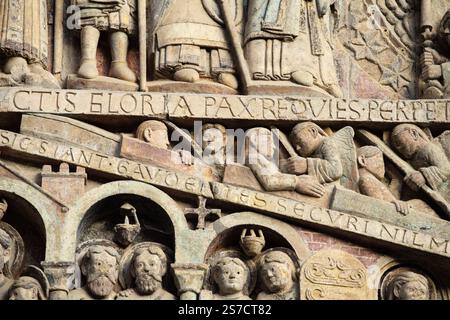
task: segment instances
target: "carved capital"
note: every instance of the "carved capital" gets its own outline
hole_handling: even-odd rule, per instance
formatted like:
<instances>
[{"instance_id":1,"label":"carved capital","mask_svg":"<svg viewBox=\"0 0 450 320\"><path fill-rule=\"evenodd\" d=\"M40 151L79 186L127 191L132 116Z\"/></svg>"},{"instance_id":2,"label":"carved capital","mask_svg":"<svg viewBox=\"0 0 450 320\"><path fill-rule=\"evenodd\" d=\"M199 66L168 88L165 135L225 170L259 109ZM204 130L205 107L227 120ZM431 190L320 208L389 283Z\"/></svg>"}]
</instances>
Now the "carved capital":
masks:
<instances>
[{"instance_id":1,"label":"carved capital","mask_svg":"<svg viewBox=\"0 0 450 320\"><path fill-rule=\"evenodd\" d=\"M195 300L202 289L205 277L208 269L208 265L204 264L172 264L172 268L174 276L175 281L178 291L181 300Z\"/></svg>"},{"instance_id":2,"label":"carved capital","mask_svg":"<svg viewBox=\"0 0 450 320\"><path fill-rule=\"evenodd\" d=\"M72 287L73 283L73 277L75 273L75 264L72 262L42 262L41 264L43 268L49 282L50 288L50 300L62 300L67 298L68 293Z\"/></svg>"}]
</instances>

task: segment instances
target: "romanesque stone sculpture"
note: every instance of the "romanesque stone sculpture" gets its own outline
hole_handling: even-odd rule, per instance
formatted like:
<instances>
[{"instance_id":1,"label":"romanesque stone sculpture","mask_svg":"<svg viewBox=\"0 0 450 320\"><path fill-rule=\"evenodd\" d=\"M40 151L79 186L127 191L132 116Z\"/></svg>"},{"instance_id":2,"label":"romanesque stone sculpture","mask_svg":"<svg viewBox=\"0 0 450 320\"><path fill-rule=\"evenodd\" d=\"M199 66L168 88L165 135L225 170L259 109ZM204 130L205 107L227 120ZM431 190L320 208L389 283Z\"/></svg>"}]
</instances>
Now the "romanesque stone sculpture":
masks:
<instances>
[{"instance_id":1,"label":"romanesque stone sculpture","mask_svg":"<svg viewBox=\"0 0 450 320\"><path fill-rule=\"evenodd\" d=\"M339 97L343 95L338 83L333 55L333 27L330 22L330 14L334 14L336 0L320 0L316 1L302 0L249 0L248 17L245 33L245 42L246 56L253 79L263 81L290 81L302 86L320 88L332 96Z\"/></svg>"},{"instance_id":2,"label":"romanesque stone sculpture","mask_svg":"<svg viewBox=\"0 0 450 320\"><path fill-rule=\"evenodd\" d=\"M114 229L115 233L115 238L118 243L124 247L129 246L136 238L141 231L141 228L135 207L128 203L126 203L121 206L120 211L121 215L124 216L124 222L119 224L115 225ZM131 217L132 223L129 222Z\"/></svg>"},{"instance_id":3,"label":"romanesque stone sculpture","mask_svg":"<svg viewBox=\"0 0 450 320\"><path fill-rule=\"evenodd\" d=\"M211 268L211 274L213 281L218 288L218 292L214 293L210 291L202 291L200 294L200 300L251 300L244 292L246 286L249 281L250 273L248 266L239 258L223 257L216 262Z\"/></svg>"},{"instance_id":4,"label":"romanesque stone sculpture","mask_svg":"<svg viewBox=\"0 0 450 320\"><path fill-rule=\"evenodd\" d=\"M167 258L165 253L160 247L151 244L143 246L141 245L134 253L131 258L128 272L130 272L131 276L134 280L134 287L126 290L119 293L117 300L174 300L177 298L162 287L162 280L167 271Z\"/></svg>"},{"instance_id":5,"label":"romanesque stone sculpture","mask_svg":"<svg viewBox=\"0 0 450 320\"><path fill-rule=\"evenodd\" d=\"M0 300L6 300L8 297L9 291L11 287L14 282L14 280L10 278L9 262L11 257L11 250L12 240L8 233L0 228Z\"/></svg>"},{"instance_id":6,"label":"romanesque stone sculpture","mask_svg":"<svg viewBox=\"0 0 450 320\"><path fill-rule=\"evenodd\" d=\"M246 162L266 191L296 191L300 193L316 197L324 196L325 190L319 181L315 177L305 175L297 176L293 174L282 173L277 165L276 159L274 159L275 151L274 138L271 131L265 128L255 128L248 131L246 135Z\"/></svg>"},{"instance_id":7,"label":"romanesque stone sculpture","mask_svg":"<svg viewBox=\"0 0 450 320\"><path fill-rule=\"evenodd\" d=\"M12 284L9 295L9 300L47 300L47 296L38 280L34 279L33 277L23 276L18 279Z\"/></svg>"},{"instance_id":8,"label":"romanesque stone sculpture","mask_svg":"<svg viewBox=\"0 0 450 320\"><path fill-rule=\"evenodd\" d=\"M343 186L353 190L357 190L357 185L358 176L356 158L356 147L353 140L354 132L351 127L346 127L330 136L317 125L311 122L306 122L298 124L294 127L290 135L290 140L294 148L300 156L289 159L287 169L289 173L302 176L306 175L314 178L322 184L337 181ZM323 196L323 190L316 195Z\"/></svg>"},{"instance_id":9,"label":"romanesque stone sculpture","mask_svg":"<svg viewBox=\"0 0 450 320\"><path fill-rule=\"evenodd\" d=\"M153 1L151 8L152 26L151 30L154 37L152 45L155 49L154 56L154 64L157 78L162 78L191 83L197 82L201 79L208 79L219 83L236 90L239 85L236 74L236 64L232 56L232 51L224 23L221 9L216 1L206 0L172 0L170 1ZM226 2L234 16L234 23L237 30L242 30L243 14L243 0L232 0Z\"/></svg>"},{"instance_id":10,"label":"romanesque stone sculpture","mask_svg":"<svg viewBox=\"0 0 450 320\"><path fill-rule=\"evenodd\" d=\"M257 300L299 300L299 292L297 270L290 256L284 252L275 250L264 254L260 259L259 272L259 277L264 289L257 297Z\"/></svg>"},{"instance_id":11,"label":"romanesque stone sculpture","mask_svg":"<svg viewBox=\"0 0 450 320\"><path fill-rule=\"evenodd\" d=\"M115 288L118 281L118 270L119 254L114 248L100 245L94 245L89 247L82 258L80 267L82 275L86 278L86 285L78 289L71 291L68 296L69 300L114 300L116 297L116 293Z\"/></svg>"},{"instance_id":12,"label":"romanesque stone sculpture","mask_svg":"<svg viewBox=\"0 0 450 320\"><path fill-rule=\"evenodd\" d=\"M371 146L363 146L358 151L359 177L359 189L362 194L386 201L391 202L395 204L398 212L405 215L409 213L409 207L407 203L399 200L400 198L402 183L402 179L397 176L393 177L388 187L383 181L386 173L383 155L382 151L379 148Z\"/></svg>"},{"instance_id":13,"label":"romanesque stone sculpture","mask_svg":"<svg viewBox=\"0 0 450 320\"><path fill-rule=\"evenodd\" d=\"M448 150L443 149L448 146L445 141L447 137L445 133L442 135L444 142L440 138L432 139L421 129L415 125L409 124L401 124L394 128L392 132L391 138L393 146L397 149L402 156L409 161L416 171L410 174L405 178L405 182L414 190L417 190L425 184L437 191L441 185L449 179L450 175L450 162L448 158Z\"/></svg>"},{"instance_id":14,"label":"romanesque stone sculpture","mask_svg":"<svg viewBox=\"0 0 450 320\"><path fill-rule=\"evenodd\" d=\"M115 78L126 81L132 82L136 82L136 74L128 67L127 57L129 42L129 36L135 34L137 29L137 25L135 20L136 8L136 4L134 0L105 0L101 1L89 0L73 0L73 4L79 7L79 20L75 21L75 25L81 32L81 63L77 73L80 78L89 79L93 79L99 77L96 55L101 32L108 32L111 55L111 65L109 71L109 76Z\"/></svg>"},{"instance_id":15,"label":"romanesque stone sculpture","mask_svg":"<svg viewBox=\"0 0 450 320\"><path fill-rule=\"evenodd\" d=\"M161 121L155 120L144 121L137 129L136 132L136 138L149 144L157 148L164 150L171 150L171 144L169 140L169 136L168 129L165 123ZM192 164L193 160L191 154L185 150L179 149L181 150L174 151L170 161L180 164L182 163L188 165Z\"/></svg>"},{"instance_id":16,"label":"romanesque stone sculpture","mask_svg":"<svg viewBox=\"0 0 450 320\"><path fill-rule=\"evenodd\" d=\"M227 134L226 129L223 125L217 124L213 124L209 123L202 126L202 140L203 156L202 158L205 163L216 168L220 176L224 176L223 175L227 161L227 151L229 151L227 147Z\"/></svg>"},{"instance_id":17,"label":"romanesque stone sculpture","mask_svg":"<svg viewBox=\"0 0 450 320\"><path fill-rule=\"evenodd\" d=\"M46 1L38 1L17 0L13 1L3 1L0 5L0 55L2 59L2 70L5 74L0 74L0 84L3 86L16 86L20 85L37 86L51 88L59 88L59 84L50 72L47 71L49 60L48 24L47 19L48 10Z\"/></svg>"},{"instance_id":18,"label":"romanesque stone sculpture","mask_svg":"<svg viewBox=\"0 0 450 320\"><path fill-rule=\"evenodd\" d=\"M448 98L450 95L450 74L449 70L450 64L450 56L448 53L450 46L450 10L445 13L445 14L440 23L435 42L433 46L425 46L424 51L421 56L420 65L422 70L421 77L425 84L423 95L424 98L435 98L433 99Z\"/></svg>"},{"instance_id":19,"label":"romanesque stone sculpture","mask_svg":"<svg viewBox=\"0 0 450 320\"><path fill-rule=\"evenodd\" d=\"M385 285L384 291L384 299L389 300L429 300L431 290L429 280L423 275L419 273L411 271L406 270L402 270L402 272L396 272L388 281Z\"/></svg>"},{"instance_id":20,"label":"romanesque stone sculpture","mask_svg":"<svg viewBox=\"0 0 450 320\"><path fill-rule=\"evenodd\" d=\"M259 255L263 249L266 244L265 236L262 230L258 230L258 236L253 228L248 235L247 229L243 229L241 235L239 243L241 248L247 257L253 258Z\"/></svg>"}]
</instances>

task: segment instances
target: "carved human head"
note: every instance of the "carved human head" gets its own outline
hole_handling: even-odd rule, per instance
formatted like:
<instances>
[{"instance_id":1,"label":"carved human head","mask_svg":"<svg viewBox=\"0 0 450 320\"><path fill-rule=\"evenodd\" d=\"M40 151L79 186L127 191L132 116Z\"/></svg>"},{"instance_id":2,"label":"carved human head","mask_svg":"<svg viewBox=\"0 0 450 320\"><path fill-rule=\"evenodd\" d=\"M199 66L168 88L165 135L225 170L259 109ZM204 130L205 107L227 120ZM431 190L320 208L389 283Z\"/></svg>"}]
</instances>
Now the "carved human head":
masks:
<instances>
[{"instance_id":1,"label":"carved human head","mask_svg":"<svg viewBox=\"0 0 450 320\"><path fill-rule=\"evenodd\" d=\"M426 300L430 299L430 285L428 279L424 276L418 273L410 271L405 271L396 275L392 280L390 287L389 300Z\"/></svg>"},{"instance_id":2,"label":"carved human head","mask_svg":"<svg viewBox=\"0 0 450 320\"><path fill-rule=\"evenodd\" d=\"M202 145L203 149L210 148L219 151L224 150L226 146L227 142L227 134L226 129L223 125L217 124L213 124L209 123L202 126Z\"/></svg>"},{"instance_id":3,"label":"carved human head","mask_svg":"<svg viewBox=\"0 0 450 320\"><path fill-rule=\"evenodd\" d=\"M142 123L137 129L136 133L136 137L141 140L160 148L167 149L171 146L170 145L168 134L168 130L165 124L161 121L154 120L150 120Z\"/></svg>"},{"instance_id":4,"label":"carved human head","mask_svg":"<svg viewBox=\"0 0 450 320\"><path fill-rule=\"evenodd\" d=\"M137 291L141 294L150 294L154 292L162 286L162 277L166 274L167 268L167 257L163 250L157 246L150 246L145 248L141 248L136 251L133 256L131 270L131 274L135 282Z\"/></svg>"},{"instance_id":5,"label":"carved human head","mask_svg":"<svg viewBox=\"0 0 450 320\"><path fill-rule=\"evenodd\" d=\"M421 146L425 144L430 142L429 138L422 129L415 125L409 124L402 124L395 127L391 135L391 141L393 145L406 159L410 159L414 156Z\"/></svg>"},{"instance_id":6,"label":"carved human head","mask_svg":"<svg viewBox=\"0 0 450 320\"><path fill-rule=\"evenodd\" d=\"M84 256L81 263L81 269L82 273L86 278L89 291L95 296L101 298L110 295L113 291L118 279L118 270L119 254L114 248L100 245L96 245L90 247Z\"/></svg>"},{"instance_id":7,"label":"carved human head","mask_svg":"<svg viewBox=\"0 0 450 320\"><path fill-rule=\"evenodd\" d=\"M382 151L378 148L373 146L363 146L358 151L358 163L361 168L364 168L377 177L378 179L382 179L385 175L385 167L383 155Z\"/></svg>"},{"instance_id":8,"label":"carved human head","mask_svg":"<svg viewBox=\"0 0 450 320\"><path fill-rule=\"evenodd\" d=\"M440 23L438 34L441 43L446 49L450 49L450 10L448 10L443 17Z\"/></svg>"},{"instance_id":9,"label":"carved human head","mask_svg":"<svg viewBox=\"0 0 450 320\"><path fill-rule=\"evenodd\" d=\"M259 275L261 279L264 286L269 292L274 293L282 292L291 288L292 288L293 282L296 278L295 266L291 258L285 253L281 251L273 251L263 256L260 263L259 270Z\"/></svg>"},{"instance_id":10,"label":"carved human head","mask_svg":"<svg viewBox=\"0 0 450 320\"><path fill-rule=\"evenodd\" d=\"M250 129L246 134L246 153L250 162L253 157L262 156L267 158L271 158L274 156L275 150L274 140L272 132L266 128L261 127Z\"/></svg>"},{"instance_id":11,"label":"carved human head","mask_svg":"<svg viewBox=\"0 0 450 320\"><path fill-rule=\"evenodd\" d=\"M308 157L312 155L317 149L320 145L323 140L327 135L323 129L316 124L312 122L304 122L296 125L292 130L290 136L290 141L294 148L300 156L304 157Z\"/></svg>"},{"instance_id":12,"label":"carved human head","mask_svg":"<svg viewBox=\"0 0 450 320\"><path fill-rule=\"evenodd\" d=\"M14 282L10 290L9 297L10 300L46 300L46 297L42 288L41 284L36 279L27 276L23 276Z\"/></svg>"},{"instance_id":13,"label":"carved human head","mask_svg":"<svg viewBox=\"0 0 450 320\"><path fill-rule=\"evenodd\" d=\"M224 295L229 295L238 293L243 291L249 279L250 273L248 266L239 258L224 257L215 264L212 269L212 276L214 281L217 285L219 289L219 294Z\"/></svg>"},{"instance_id":14,"label":"carved human head","mask_svg":"<svg viewBox=\"0 0 450 320\"><path fill-rule=\"evenodd\" d=\"M11 256L11 250L12 240L10 236L7 232L0 228L0 274L9 275L9 263Z\"/></svg>"},{"instance_id":15,"label":"carved human head","mask_svg":"<svg viewBox=\"0 0 450 320\"><path fill-rule=\"evenodd\" d=\"M226 162L227 140L227 135L226 128L219 124L206 124L202 126L202 139L203 159L207 164L212 165L224 165Z\"/></svg>"}]
</instances>

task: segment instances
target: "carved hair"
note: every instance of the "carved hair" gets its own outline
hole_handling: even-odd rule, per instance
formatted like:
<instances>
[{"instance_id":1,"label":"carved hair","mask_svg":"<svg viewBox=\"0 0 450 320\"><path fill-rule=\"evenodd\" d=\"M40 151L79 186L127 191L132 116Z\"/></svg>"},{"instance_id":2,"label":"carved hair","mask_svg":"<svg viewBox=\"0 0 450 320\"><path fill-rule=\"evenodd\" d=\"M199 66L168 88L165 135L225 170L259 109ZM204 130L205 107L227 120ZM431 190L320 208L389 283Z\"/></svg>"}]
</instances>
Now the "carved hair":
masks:
<instances>
[{"instance_id":1,"label":"carved hair","mask_svg":"<svg viewBox=\"0 0 450 320\"><path fill-rule=\"evenodd\" d=\"M151 255L154 255L158 257L160 261L162 266L160 275L163 276L166 274L167 268L167 259L166 255L162 249L157 246L149 246L147 247L141 248L135 251L135 252L132 259L133 263L137 257L147 252ZM132 268L133 271L132 274L134 278L134 269Z\"/></svg>"},{"instance_id":2,"label":"carved hair","mask_svg":"<svg viewBox=\"0 0 450 320\"><path fill-rule=\"evenodd\" d=\"M164 130L168 131L166 126L162 121L154 120L148 120L150 121L146 121L139 125L139 126L136 131L136 138L141 139L139 140L144 140L144 136L145 130L149 129L152 130Z\"/></svg>"},{"instance_id":3,"label":"carved hair","mask_svg":"<svg viewBox=\"0 0 450 320\"><path fill-rule=\"evenodd\" d=\"M400 124L394 128L391 135L391 139L394 144L394 145L398 145L398 137L402 132L413 129L417 131L420 137L421 137L427 141L431 140L429 138L421 128L415 125L411 124Z\"/></svg>"},{"instance_id":4,"label":"carved hair","mask_svg":"<svg viewBox=\"0 0 450 320\"><path fill-rule=\"evenodd\" d=\"M116 263L119 263L120 256L118 252L113 248L105 246L94 245L89 248L84 256L83 256L81 264L82 269L86 267L90 260L93 254L97 254L106 253L112 257L114 257L116 261Z\"/></svg>"},{"instance_id":5,"label":"carved hair","mask_svg":"<svg viewBox=\"0 0 450 320\"><path fill-rule=\"evenodd\" d=\"M215 129L219 130L226 138L226 129L223 125L219 124L217 124L207 123L202 126L202 132L206 132L204 131L211 129Z\"/></svg>"},{"instance_id":6,"label":"carved hair","mask_svg":"<svg viewBox=\"0 0 450 320\"><path fill-rule=\"evenodd\" d=\"M364 146L360 148L359 148L357 152L358 153L358 157L363 156L366 158L371 158L377 155L382 154L382 152L378 147L372 146Z\"/></svg>"},{"instance_id":7,"label":"carved hair","mask_svg":"<svg viewBox=\"0 0 450 320\"><path fill-rule=\"evenodd\" d=\"M10 296L14 290L18 288L29 289L36 289L37 291L39 300L46 300L46 297L42 288L41 284L35 279L31 277L25 276L19 278L19 279L15 281L10 289Z\"/></svg>"},{"instance_id":8,"label":"carved hair","mask_svg":"<svg viewBox=\"0 0 450 320\"><path fill-rule=\"evenodd\" d=\"M228 264L232 263L240 267L246 272L247 276L247 283L248 281L250 276L250 272L249 268L241 259L237 258L228 257L224 257L217 261L213 267L212 268L212 273L214 280L215 280L217 273L220 272L223 267Z\"/></svg>"},{"instance_id":9,"label":"carved hair","mask_svg":"<svg viewBox=\"0 0 450 320\"><path fill-rule=\"evenodd\" d=\"M300 123L295 126L294 127L291 132L289 138L291 142L295 141L297 134L304 129L309 128L311 128L316 129L319 134L325 137L328 136L326 132L319 126L316 124L312 122L302 122L304 123Z\"/></svg>"},{"instance_id":10,"label":"carved hair","mask_svg":"<svg viewBox=\"0 0 450 320\"><path fill-rule=\"evenodd\" d=\"M292 260L289 256L289 255L281 251L273 251L263 256L259 268L260 271L266 263L274 263L272 262L283 264L287 266L291 273L292 278L293 282L297 280L296 269L294 264Z\"/></svg>"},{"instance_id":11,"label":"carved hair","mask_svg":"<svg viewBox=\"0 0 450 320\"><path fill-rule=\"evenodd\" d=\"M0 244L3 248L5 250L9 249L11 245L12 240L8 233L2 229L0 227Z\"/></svg>"},{"instance_id":12,"label":"carved hair","mask_svg":"<svg viewBox=\"0 0 450 320\"><path fill-rule=\"evenodd\" d=\"M430 286L429 281L426 277L418 273L410 271L405 271L396 275L389 284L387 295L387 299L390 300L394 300L396 299L395 292L395 288L398 286L402 286L409 282L418 282L427 288L428 292L430 290Z\"/></svg>"}]
</instances>

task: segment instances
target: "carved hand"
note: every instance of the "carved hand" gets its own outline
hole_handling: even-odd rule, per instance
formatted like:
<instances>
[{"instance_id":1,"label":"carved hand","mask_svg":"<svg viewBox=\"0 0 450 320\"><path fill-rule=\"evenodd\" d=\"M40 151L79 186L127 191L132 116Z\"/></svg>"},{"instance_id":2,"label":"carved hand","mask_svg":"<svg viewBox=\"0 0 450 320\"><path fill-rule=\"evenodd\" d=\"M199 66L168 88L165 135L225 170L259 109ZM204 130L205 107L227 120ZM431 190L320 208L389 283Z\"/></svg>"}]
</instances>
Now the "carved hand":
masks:
<instances>
[{"instance_id":1,"label":"carved hand","mask_svg":"<svg viewBox=\"0 0 450 320\"><path fill-rule=\"evenodd\" d=\"M421 172L417 171L414 171L414 172L406 176L404 180L405 182L412 190L417 191L423 187L426 183L425 177L423 176Z\"/></svg>"},{"instance_id":2,"label":"carved hand","mask_svg":"<svg viewBox=\"0 0 450 320\"><path fill-rule=\"evenodd\" d=\"M443 182L444 183L447 179L447 177L443 174L439 168L435 166L425 168L421 168L420 171L426 180L427 184L434 190L437 190Z\"/></svg>"},{"instance_id":3,"label":"carved hand","mask_svg":"<svg viewBox=\"0 0 450 320\"><path fill-rule=\"evenodd\" d=\"M402 201L394 201L393 203L395 204L397 212L405 216L409 214L409 206L406 202Z\"/></svg>"},{"instance_id":4,"label":"carved hand","mask_svg":"<svg viewBox=\"0 0 450 320\"><path fill-rule=\"evenodd\" d=\"M430 80L439 79L442 75L442 69L440 65L428 65L430 66L425 66L422 70L422 78L425 80Z\"/></svg>"},{"instance_id":5,"label":"carved hand","mask_svg":"<svg viewBox=\"0 0 450 320\"><path fill-rule=\"evenodd\" d=\"M319 198L323 197L326 191L323 185L320 184L315 177L310 176L306 175L302 175L304 176L297 177L296 190L297 192L314 197Z\"/></svg>"},{"instance_id":6,"label":"carved hand","mask_svg":"<svg viewBox=\"0 0 450 320\"><path fill-rule=\"evenodd\" d=\"M117 294L119 295L117 296L126 298L132 295L134 291L132 290L134 289L128 289L123 291L122 291Z\"/></svg>"},{"instance_id":7,"label":"carved hand","mask_svg":"<svg viewBox=\"0 0 450 320\"><path fill-rule=\"evenodd\" d=\"M307 171L307 162L306 158L300 157L293 157L287 160L287 167L288 173L299 175L305 174Z\"/></svg>"}]
</instances>

